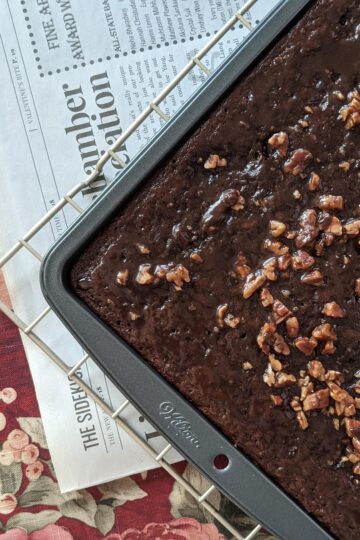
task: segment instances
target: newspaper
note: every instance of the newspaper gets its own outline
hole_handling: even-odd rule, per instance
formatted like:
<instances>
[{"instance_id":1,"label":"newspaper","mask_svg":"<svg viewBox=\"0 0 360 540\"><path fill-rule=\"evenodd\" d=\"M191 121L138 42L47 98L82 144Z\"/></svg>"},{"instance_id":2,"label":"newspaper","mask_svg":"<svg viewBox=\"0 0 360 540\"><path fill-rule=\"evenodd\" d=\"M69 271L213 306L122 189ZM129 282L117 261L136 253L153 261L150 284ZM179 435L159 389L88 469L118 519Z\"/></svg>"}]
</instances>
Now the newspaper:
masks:
<instances>
[{"instance_id":1,"label":"newspaper","mask_svg":"<svg viewBox=\"0 0 360 540\"><path fill-rule=\"evenodd\" d=\"M0 53L2 120L0 135L1 190L0 205L0 252L4 253L74 185L88 175L101 155L153 98L244 2L240 0L49 0L3 0L0 4ZM89 486L154 467L153 460L70 380L30 341L23 338L48 441L60 488L64 492ZM5 276L14 309L27 322L31 322L46 306L39 287L39 262L24 249L5 268ZM51 313L36 327L36 331L68 365L74 365L84 352L52 313ZM76 372L115 409L123 400L121 394L90 359ZM42 255L76 217L76 211L67 205L30 243ZM162 120L154 113L120 149L119 156L127 163L160 127ZM164 112L171 116L203 81L205 75L199 70L192 72L161 105ZM247 34L247 30L239 23L204 60L206 66L212 71ZM76 200L83 208L102 191L118 170L119 164L114 160L106 165L104 172L91 187L82 190ZM128 407L124 415L135 430L159 450L166 445L157 432L132 408ZM259 0L246 17L255 26L275 4L276 0ZM181 458L173 451L168 456L173 462Z\"/></svg>"}]
</instances>

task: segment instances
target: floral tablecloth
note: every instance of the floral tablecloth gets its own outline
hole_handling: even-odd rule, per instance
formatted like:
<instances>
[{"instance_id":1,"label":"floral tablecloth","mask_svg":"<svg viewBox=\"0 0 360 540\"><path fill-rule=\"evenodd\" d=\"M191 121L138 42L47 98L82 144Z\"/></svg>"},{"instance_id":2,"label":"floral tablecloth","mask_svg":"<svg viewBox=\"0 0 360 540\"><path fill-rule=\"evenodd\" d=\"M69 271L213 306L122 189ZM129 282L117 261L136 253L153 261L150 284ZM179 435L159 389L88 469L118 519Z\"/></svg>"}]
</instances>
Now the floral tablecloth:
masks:
<instances>
[{"instance_id":1,"label":"floral tablecloth","mask_svg":"<svg viewBox=\"0 0 360 540\"><path fill-rule=\"evenodd\" d=\"M163 470L158 469L150 472L64 495L60 493L47 445L26 359L17 328L0 312L0 540L95 540L99 539L116 540L229 540L231 536L221 525L214 523L210 515L196 504L193 498ZM254 525L252 521L217 492L212 492L209 501L245 535ZM178 470L202 493L208 487L207 481L190 465L184 462L177 465ZM6 292L0 276L0 298L4 299ZM258 538L271 539L264 531Z\"/></svg>"}]
</instances>

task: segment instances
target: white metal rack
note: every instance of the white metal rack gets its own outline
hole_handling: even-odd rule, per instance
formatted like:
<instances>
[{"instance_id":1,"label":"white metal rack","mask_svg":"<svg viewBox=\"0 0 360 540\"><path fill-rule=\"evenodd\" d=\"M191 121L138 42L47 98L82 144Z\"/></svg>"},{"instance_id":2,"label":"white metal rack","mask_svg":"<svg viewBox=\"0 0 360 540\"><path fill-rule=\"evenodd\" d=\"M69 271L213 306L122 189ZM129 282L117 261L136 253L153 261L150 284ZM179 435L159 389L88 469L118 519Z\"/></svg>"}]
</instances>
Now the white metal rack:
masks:
<instances>
[{"instance_id":1,"label":"white metal rack","mask_svg":"<svg viewBox=\"0 0 360 540\"><path fill-rule=\"evenodd\" d=\"M112 146L106 150L91 174L76 185L64 196L20 239L0 258L0 270L23 249L29 251L31 255L41 262L43 257L30 243L31 239L45 227L51 219L67 205L71 205L77 212L81 213L82 209L74 199L76 195L98 177L101 173L105 164L111 159L116 160L124 168L125 164L117 154L117 151L145 120L150 114L154 113L158 115L166 122L170 119L160 108L161 103L194 68L199 69L206 75L210 75L210 71L202 61L204 57L231 28L239 21L248 31L252 31L252 26L244 16L258 0L248 0L199 51L182 69L167 86L163 89L122 134ZM173 445L167 444L159 454L151 447L149 443L135 432L122 417L122 413L129 404L127 399L114 410L87 384L76 375L76 371L90 358L86 354L76 362L74 366L67 365L35 332L36 326L51 312L51 308L47 307L32 321L27 323L5 304L0 300L0 310L38 347L46 354L50 361L54 362L70 379L74 381L124 430L164 469L195 498L197 502L225 527L232 536L238 540L250 540L255 538L261 529L261 525L257 524L245 538L207 500L208 496L217 488L212 484L204 493L200 493L186 480L176 472L175 468L166 461L165 456Z\"/></svg>"}]
</instances>

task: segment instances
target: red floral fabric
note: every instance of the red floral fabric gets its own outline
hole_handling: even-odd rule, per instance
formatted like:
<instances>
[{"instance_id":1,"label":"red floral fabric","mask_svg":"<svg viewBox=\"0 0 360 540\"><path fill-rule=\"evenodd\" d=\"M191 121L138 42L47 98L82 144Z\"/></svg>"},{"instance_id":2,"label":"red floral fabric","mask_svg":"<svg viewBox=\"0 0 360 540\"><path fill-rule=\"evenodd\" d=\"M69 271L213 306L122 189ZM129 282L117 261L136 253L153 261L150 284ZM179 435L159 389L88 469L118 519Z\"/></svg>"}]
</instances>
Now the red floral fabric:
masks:
<instances>
[{"instance_id":1,"label":"red floral fabric","mask_svg":"<svg viewBox=\"0 0 360 540\"><path fill-rule=\"evenodd\" d=\"M210 514L196 504L189 494L164 471L160 469L65 495L60 494L42 426L38 407L25 355L17 328L0 312L0 540L223 540L233 538L224 528L214 522ZM216 492L210 495L210 502L245 534L254 526L253 522ZM202 493L210 485L193 467L183 462L177 465L177 469ZM0 275L0 298L4 299L6 292ZM262 539L267 534L261 533Z\"/></svg>"}]
</instances>

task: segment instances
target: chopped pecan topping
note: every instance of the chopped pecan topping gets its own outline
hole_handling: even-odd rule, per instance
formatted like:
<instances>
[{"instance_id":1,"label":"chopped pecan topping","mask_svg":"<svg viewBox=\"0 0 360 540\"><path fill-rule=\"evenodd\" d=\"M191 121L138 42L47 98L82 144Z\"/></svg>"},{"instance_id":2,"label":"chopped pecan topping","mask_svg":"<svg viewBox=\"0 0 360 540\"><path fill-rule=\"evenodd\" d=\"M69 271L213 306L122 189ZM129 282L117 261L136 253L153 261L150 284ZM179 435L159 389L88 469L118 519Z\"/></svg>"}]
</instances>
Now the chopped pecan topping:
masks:
<instances>
[{"instance_id":1,"label":"chopped pecan topping","mask_svg":"<svg viewBox=\"0 0 360 540\"><path fill-rule=\"evenodd\" d=\"M251 297L253 293L263 285L266 280L265 274L263 270L257 270L257 271L248 275L245 282L243 289L243 297L246 299Z\"/></svg>"},{"instance_id":2,"label":"chopped pecan topping","mask_svg":"<svg viewBox=\"0 0 360 540\"><path fill-rule=\"evenodd\" d=\"M295 338L298 336L299 332L299 323L297 317L293 316L288 318L285 322L286 331L289 338Z\"/></svg>"},{"instance_id":3,"label":"chopped pecan topping","mask_svg":"<svg viewBox=\"0 0 360 540\"><path fill-rule=\"evenodd\" d=\"M314 328L312 332L312 336L317 340L320 341L324 341L331 340L335 341L337 340L337 336L335 331L332 326L328 323L324 323Z\"/></svg>"},{"instance_id":4,"label":"chopped pecan topping","mask_svg":"<svg viewBox=\"0 0 360 540\"><path fill-rule=\"evenodd\" d=\"M149 264L143 264L139 266L138 272L135 279L136 282L141 285L146 285L154 283L155 279L154 277L150 272L151 265Z\"/></svg>"},{"instance_id":5,"label":"chopped pecan topping","mask_svg":"<svg viewBox=\"0 0 360 540\"><path fill-rule=\"evenodd\" d=\"M356 437L360 437L360 421L355 419L346 418L345 421L345 428L347 435L351 438Z\"/></svg>"},{"instance_id":6,"label":"chopped pecan topping","mask_svg":"<svg viewBox=\"0 0 360 540\"><path fill-rule=\"evenodd\" d=\"M233 205L231 207L232 210L236 211L243 210L245 206L245 201L244 197L240 194L239 193L237 202Z\"/></svg>"},{"instance_id":7,"label":"chopped pecan topping","mask_svg":"<svg viewBox=\"0 0 360 540\"><path fill-rule=\"evenodd\" d=\"M339 385L332 381L328 381L327 385L330 391L330 395L339 406L335 408L338 415L346 414L344 416L351 416L355 414L355 407L354 400L350 394L346 390L342 389Z\"/></svg>"},{"instance_id":8,"label":"chopped pecan topping","mask_svg":"<svg viewBox=\"0 0 360 540\"><path fill-rule=\"evenodd\" d=\"M289 140L288 137L287 133L282 131L272 135L268 140L268 144L273 147L277 149L282 157L285 157L287 153Z\"/></svg>"},{"instance_id":9,"label":"chopped pecan topping","mask_svg":"<svg viewBox=\"0 0 360 540\"><path fill-rule=\"evenodd\" d=\"M304 430L308 428L309 424L305 414L303 411L299 411L296 415L298 422L302 430Z\"/></svg>"},{"instance_id":10,"label":"chopped pecan topping","mask_svg":"<svg viewBox=\"0 0 360 540\"><path fill-rule=\"evenodd\" d=\"M263 263L263 272L266 278L271 281L276 281L277 277L276 272L277 261L275 257L271 257Z\"/></svg>"},{"instance_id":11,"label":"chopped pecan topping","mask_svg":"<svg viewBox=\"0 0 360 540\"><path fill-rule=\"evenodd\" d=\"M273 296L272 295L268 289L264 287L264 288L261 289L260 294L260 300L263 306L264 307L268 307L273 304L274 300Z\"/></svg>"},{"instance_id":12,"label":"chopped pecan topping","mask_svg":"<svg viewBox=\"0 0 360 540\"><path fill-rule=\"evenodd\" d=\"M343 233L343 229L340 220L335 216L331 216L331 220L329 224L324 230L325 233L330 233L333 235L337 236L341 236ZM360 225L360 221L359 219L359 223Z\"/></svg>"},{"instance_id":13,"label":"chopped pecan topping","mask_svg":"<svg viewBox=\"0 0 360 540\"><path fill-rule=\"evenodd\" d=\"M286 230L286 225L282 222L275 220L270 220L269 226L270 228L271 235L276 238L277 237L281 236Z\"/></svg>"},{"instance_id":14,"label":"chopped pecan topping","mask_svg":"<svg viewBox=\"0 0 360 540\"><path fill-rule=\"evenodd\" d=\"M341 101L345 100L345 97L343 93L339 90L335 90L333 93L337 98L337 99Z\"/></svg>"},{"instance_id":15,"label":"chopped pecan topping","mask_svg":"<svg viewBox=\"0 0 360 540\"><path fill-rule=\"evenodd\" d=\"M343 197L341 196L332 195L328 194L330 195L324 195L320 196L318 204L318 207L324 210L342 210L343 208Z\"/></svg>"},{"instance_id":16,"label":"chopped pecan topping","mask_svg":"<svg viewBox=\"0 0 360 540\"><path fill-rule=\"evenodd\" d=\"M273 385L277 388L281 388L285 386L291 385L295 383L296 383L296 379L294 375L285 373L285 372L280 371L275 374L275 385Z\"/></svg>"},{"instance_id":17,"label":"chopped pecan topping","mask_svg":"<svg viewBox=\"0 0 360 540\"><path fill-rule=\"evenodd\" d=\"M291 257L290 253L286 253L278 258L278 266L279 270L283 271L287 269L289 266L292 260L292 255Z\"/></svg>"},{"instance_id":18,"label":"chopped pecan topping","mask_svg":"<svg viewBox=\"0 0 360 540\"><path fill-rule=\"evenodd\" d=\"M340 427L340 423L339 419L335 418L333 420L333 424L336 431L339 431Z\"/></svg>"},{"instance_id":19,"label":"chopped pecan topping","mask_svg":"<svg viewBox=\"0 0 360 540\"><path fill-rule=\"evenodd\" d=\"M329 389L322 389L310 394L304 399L303 406L304 411L319 409L324 409L328 407L329 403Z\"/></svg>"},{"instance_id":20,"label":"chopped pecan topping","mask_svg":"<svg viewBox=\"0 0 360 540\"><path fill-rule=\"evenodd\" d=\"M316 379L321 381L325 381L325 376L326 372L324 367L322 363L318 360L313 360L308 363L308 371L309 375Z\"/></svg>"},{"instance_id":21,"label":"chopped pecan topping","mask_svg":"<svg viewBox=\"0 0 360 540\"><path fill-rule=\"evenodd\" d=\"M249 370L253 369L253 365L248 361L244 361L246 362L243 362L242 366L245 371L249 371Z\"/></svg>"},{"instance_id":22,"label":"chopped pecan topping","mask_svg":"<svg viewBox=\"0 0 360 540\"><path fill-rule=\"evenodd\" d=\"M168 271L170 270L171 266L172 265L159 265L155 268L154 275L161 279L165 277Z\"/></svg>"},{"instance_id":23,"label":"chopped pecan topping","mask_svg":"<svg viewBox=\"0 0 360 540\"><path fill-rule=\"evenodd\" d=\"M300 119L299 118L298 123L301 127L305 128L309 126L309 122L308 121L303 119Z\"/></svg>"},{"instance_id":24,"label":"chopped pecan topping","mask_svg":"<svg viewBox=\"0 0 360 540\"><path fill-rule=\"evenodd\" d=\"M296 237L296 231L292 230L291 231L287 231L284 235L287 239L292 240Z\"/></svg>"},{"instance_id":25,"label":"chopped pecan topping","mask_svg":"<svg viewBox=\"0 0 360 540\"><path fill-rule=\"evenodd\" d=\"M280 334L276 333L274 335L274 340L273 347L276 353L282 354L286 356L290 354L290 349L284 338Z\"/></svg>"},{"instance_id":26,"label":"chopped pecan topping","mask_svg":"<svg viewBox=\"0 0 360 540\"><path fill-rule=\"evenodd\" d=\"M313 393L314 393L314 386L313 382L310 382L310 378L311 377L307 376L303 379L300 379L298 383L301 389L301 394L300 398L303 402L307 396Z\"/></svg>"},{"instance_id":27,"label":"chopped pecan topping","mask_svg":"<svg viewBox=\"0 0 360 540\"><path fill-rule=\"evenodd\" d=\"M166 279L167 281L175 284L175 288L177 288L177 290L181 289L184 283L184 282L189 283L190 281L190 276L188 271L186 267L181 264L177 264L173 269L169 270L166 274Z\"/></svg>"},{"instance_id":28,"label":"chopped pecan topping","mask_svg":"<svg viewBox=\"0 0 360 540\"><path fill-rule=\"evenodd\" d=\"M224 328L224 322L225 316L228 310L228 304L222 304L218 306L216 310L216 317L218 326L222 328L223 326Z\"/></svg>"},{"instance_id":29,"label":"chopped pecan topping","mask_svg":"<svg viewBox=\"0 0 360 540\"><path fill-rule=\"evenodd\" d=\"M324 282L323 276L319 270L313 270L315 271L305 273L301 278L302 282L312 286L321 286Z\"/></svg>"},{"instance_id":30,"label":"chopped pecan topping","mask_svg":"<svg viewBox=\"0 0 360 540\"><path fill-rule=\"evenodd\" d=\"M276 299L275 299L272 306L272 310L274 314L274 319L276 324L279 324L289 317L292 313L280 300Z\"/></svg>"},{"instance_id":31,"label":"chopped pecan topping","mask_svg":"<svg viewBox=\"0 0 360 540\"><path fill-rule=\"evenodd\" d=\"M304 250L298 250L293 253L292 258L292 268L295 270L304 270L309 268L315 263L315 259L307 252Z\"/></svg>"},{"instance_id":32,"label":"chopped pecan topping","mask_svg":"<svg viewBox=\"0 0 360 540\"><path fill-rule=\"evenodd\" d=\"M240 317L236 316L235 316L232 314L227 314L225 317L224 321L227 326L231 328L235 328L239 325L241 320Z\"/></svg>"},{"instance_id":33,"label":"chopped pecan topping","mask_svg":"<svg viewBox=\"0 0 360 540\"><path fill-rule=\"evenodd\" d=\"M135 312L131 311L129 312L130 320L133 321L134 321L142 317L140 316L142 315L140 315Z\"/></svg>"},{"instance_id":34,"label":"chopped pecan topping","mask_svg":"<svg viewBox=\"0 0 360 540\"><path fill-rule=\"evenodd\" d=\"M294 189L293 196L295 200L299 200L303 197L302 196L299 190L297 188L295 191Z\"/></svg>"},{"instance_id":35,"label":"chopped pecan topping","mask_svg":"<svg viewBox=\"0 0 360 540\"><path fill-rule=\"evenodd\" d=\"M352 444L356 452L360 454L360 438L358 437L353 437L352 440Z\"/></svg>"},{"instance_id":36,"label":"chopped pecan topping","mask_svg":"<svg viewBox=\"0 0 360 540\"><path fill-rule=\"evenodd\" d=\"M310 176L310 178L308 182L308 187L309 191L313 192L319 189L321 184L320 177L319 175L313 172L312 172Z\"/></svg>"},{"instance_id":37,"label":"chopped pecan topping","mask_svg":"<svg viewBox=\"0 0 360 540\"><path fill-rule=\"evenodd\" d=\"M348 103L341 108L339 112L339 118L345 123L345 127L348 131L360 123L360 91L356 89L348 94Z\"/></svg>"},{"instance_id":38,"label":"chopped pecan topping","mask_svg":"<svg viewBox=\"0 0 360 540\"><path fill-rule=\"evenodd\" d=\"M333 301L325 304L323 308L322 313L326 316L334 318L343 318L345 314L344 311L340 305Z\"/></svg>"},{"instance_id":39,"label":"chopped pecan topping","mask_svg":"<svg viewBox=\"0 0 360 540\"><path fill-rule=\"evenodd\" d=\"M274 335L276 332L276 327L274 323L270 322L266 322L261 328L259 333L257 337L257 342L259 347L265 354L269 354L270 350L270 346L274 340Z\"/></svg>"},{"instance_id":40,"label":"chopped pecan topping","mask_svg":"<svg viewBox=\"0 0 360 540\"><path fill-rule=\"evenodd\" d=\"M358 297L360 297L360 278L357 278L355 281L355 295Z\"/></svg>"},{"instance_id":41,"label":"chopped pecan topping","mask_svg":"<svg viewBox=\"0 0 360 540\"><path fill-rule=\"evenodd\" d=\"M307 356L311 355L317 345L317 343L316 339L312 338L302 337L297 337L299 338L295 339L294 343L297 349Z\"/></svg>"},{"instance_id":42,"label":"chopped pecan topping","mask_svg":"<svg viewBox=\"0 0 360 540\"><path fill-rule=\"evenodd\" d=\"M283 399L278 395L271 394L270 397L272 401L275 406L281 406L283 402Z\"/></svg>"},{"instance_id":43,"label":"chopped pecan topping","mask_svg":"<svg viewBox=\"0 0 360 540\"><path fill-rule=\"evenodd\" d=\"M304 111L310 114L313 114L314 112L314 110L312 106L308 105L307 104L304 108Z\"/></svg>"},{"instance_id":44,"label":"chopped pecan topping","mask_svg":"<svg viewBox=\"0 0 360 540\"><path fill-rule=\"evenodd\" d=\"M124 286L126 285L128 279L129 273L127 269L117 272L116 281L119 285Z\"/></svg>"},{"instance_id":45,"label":"chopped pecan topping","mask_svg":"<svg viewBox=\"0 0 360 540\"><path fill-rule=\"evenodd\" d=\"M283 168L285 173L290 173L296 176L301 174L313 159L312 154L308 150L304 149L298 149L291 153L289 158L284 164Z\"/></svg>"},{"instance_id":46,"label":"chopped pecan topping","mask_svg":"<svg viewBox=\"0 0 360 540\"><path fill-rule=\"evenodd\" d=\"M351 237L352 238L354 238L360 234L360 219L353 219L348 221L348 222L344 224L343 229L344 233Z\"/></svg>"},{"instance_id":47,"label":"chopped pecan topping","mask_svg":"<svg viewBox=\"0 0 360 540\"><path fill-rule=\"evenodd\" d=\"M203 259L199 253L195 251L190 254L190 259L198 263L202 263L203 261Z\"/></svg>"},{"instance_id":48,"label":"chopped pecan topping","mask_svg":"<svg viewBox=\"0 0 360 540\"><path fill-rule=\"evenodd\" d=\"M217 154L210 154L210 155L206 161L205 160L204 167L206 169L213 169L219 167L226 167L227 165L227 160L226 158L222 158Z\"/></svg>"},{"instance_id":49,"label":"chopped pecan topping","mask_svg":"<svg viewBox=\"0 0 360 540\"><path fill-rule=\"evenodd\" d=\"M251 270L247 263L247 260L245 256L242 255L238 257L235 267L235 271L239 274L241 278L244 278L250 274Z\"/></svg>"},{"instance_id":50,"label":"chopped pecan topping","mask_svg":"<svg viewBox=\"0 0 360 540\"><path fill-rule=\"evenodd\" d=\"M266 239L264 243L264 248L268 251L272 253L277 256L280 256L285 254L289 252L289 247L279 241L272 241L268 239Z\"/></svg>"},{"instance_id":51,"label":"chopped pecan topping","mask_svg":"<svg viewBox=\"0 0 360 540\"><path fill-rule=\"evenodd\" d=\"M137 243L135 244L138 250L141 254L148 254L150 253L150 249L148 247L141 243Z\"/></svg>"},{"instance_id":52,"label":"chopped pecan topping","mask_svg":"<svg viewBox=\"0 0 360 540\"><path fill-rule=\"evenodd\" d=\"M269 361L273 370L276 372L278 372L282 370L283 366L281 362L276 358L274 354L269 354Z\"/></svg>"},{"instance_id":53,"label":"chopped pecan topping","mask_svg":"<svg viewBox=\"0 0 360 540\"><path fill-rule=\"evenodd\" d=\"M333 341L331 340L327 340L321 352L321 354L328 355L334 354L336 350L336 348Z\"/></svg>"},{"instance_id":54,"label":"chopped pecan topping","mask_svg":"<svg viewBox=\"0 0 360 540\"><path fill-rule=\"evenodd\" d=\"M301 215L299 221L300 229L297 233L295 240L295 244L297 248L301 248L307 245L311 245L317 237L319 233L319 227L317 221L317 212L313 209L306 209Z\"/></svg>"}]
</instances>

